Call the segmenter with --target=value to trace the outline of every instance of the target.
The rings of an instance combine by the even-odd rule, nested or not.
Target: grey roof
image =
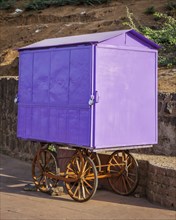
[[[158,48],[158,45],[144,37],[144,36],[133,30],[121,30],[117,31],[105,32],[89,34],[84,35],[72,36],[56,38],[46,39],[35,43],[21,48],[19,50],[31,49],[44,48],[57,46],[70,45],[76,44],[91,43],[99,43],[114,37],[118,36],[127,32],[130,32],[136,35],[143,40],[150,44],[155,48]]]

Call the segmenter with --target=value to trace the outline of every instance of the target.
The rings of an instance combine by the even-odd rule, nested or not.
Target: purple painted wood
[[[156,110],[155,105],[156,101],[155,97],[156,93],[155,88],[156,84],[155,79],[155,52],[145,52],[129,50],[125,50],[113,49],[109,50],[100,45],[97,49],[96,82],[96,90],[99,92],[100,100],[96,106],[95,131],[95,144],[96,148],[102,148],[107,146],[121,146],[136,145],[153,144],[157,143],[156,130]],[[136,62],[140,59],[140,63]],[[106,63],[106,65],[102,64]]]
[[[76,36],[72,36],[59,38],[55,38],[43,40],[39,42],[29,45],[25,47],[20,48],[19,50],[34,49],[50,47],[61,46],[71,45],[78,44],[95,43],[99,43],[104,42],[108,40],[112,39],[115,37],[127,34],[130,34],[138,39],[141,39],[141,41],[145,42],[150,45],[151,45],[152,48],[158,49],[159,47],[158,45],[146,38],[144,36],[137,32],[133,30],[119,30],[121,31],[116,31],[97,33],[89,34]]]
[[[134,30],[126,30],[86,35],[46,40],[40,42],[20,49],[19,99],[18,112],[18,129],[17,133],[18,137],[25,139],[53,142],[87,147],[96,149],[126,146],[147,145],[157,143],[157,49],[160,47]]]
[[[90,145],[90,108],[88,104],[91,91],[91,58],[92,50],[91,46],[82,46],[79,48],[72,48],[48,50],[41,50],[26,52],[22,52],[20,56],[21,63],[20,67],[19,100],[18,125],[18,137],[30,139],[64,143],[87,146]],[[26,86],[29,91],[26,96]],[[28,66],[29,64],[30,68],[23,68]]]

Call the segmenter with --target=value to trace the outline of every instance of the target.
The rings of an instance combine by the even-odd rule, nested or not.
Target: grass
[[[154,14],[156,11],[154,7],[155,6],[151,6],[147,8],[144,12],[145,14],[150,15]]]
[[[169,2],[166,4],[166,10],[173,11],[171,10],[176,10],[176,2],[171,2],[173,1]]]
[[[13,8],[16,1],[14,0],[0,0],[0,9],[3,10],[7,10]]]
[[[106,3],[110,0],[34,0],[30,1],[26,6],[25,9],[28,10],[41,10],[47,8],[51,6],[56,6],[73,5],[93,5]]]

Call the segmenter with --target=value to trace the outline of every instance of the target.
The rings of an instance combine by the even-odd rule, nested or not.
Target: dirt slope
[[[155,27],[156,23],[153,16],[144,14],[144,12],[148,7],[153,6],[155,7],[156,11],[165,12],[165,7],[168,1],[169,0],[161,0],[157,1],[151,0],[113,0],[109,3],[96,6],[66,6],[55,8],[50,8],[40,11],[31,11],[14,14],[15,9],[5,11],[1,10],[0,13],[0,76],[5,75],[18,75],[18,58],[17,60],[18,53],[14,51],[17,48],[43,39],[57,37],[90,33],[123,29],[128,29],[122,24],[126,19],[126,5],[135,15],[135,16],[142,24]],[[25,4],[29,1],[25,0],[19,0],[14,7],[24,10]]]

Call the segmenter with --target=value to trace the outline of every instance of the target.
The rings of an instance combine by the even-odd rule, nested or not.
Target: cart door
[[[20,61],[19,96],[18,125],[18,137],[29,139],[41,140],[45,141],[78,145],[79,146],[90,146],[90,127],[91,109],[88,103],[92,93],[91,88],[91,79],[92,71],[91,57],[92,51],[91,46],[76,46],[78,47],[56,48],[37,50],[26,52],[21,52]]]

